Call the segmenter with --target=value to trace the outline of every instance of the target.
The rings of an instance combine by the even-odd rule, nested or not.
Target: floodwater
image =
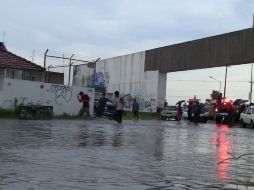
[[[173,121],[124,121],[121,126],[112,121],[102,119],[89,121],[81,120],[23,121],[2,119],[0,123],[0,189],[29,190],[53,189],[64,190],[70,189],[105,190],[157,190],[214,189],[252,189],[253,183],[245,186],[235,184],[253,182],[254,160],[254,129],[250,128],[241,128],[237,126],[217,125],[213,123],[199,124],[187,124],[184,120],[180,125]]]

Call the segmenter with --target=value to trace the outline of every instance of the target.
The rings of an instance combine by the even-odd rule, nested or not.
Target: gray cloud
[[[9,0],[0,2],[1,12],[0,11],[1,33],[6,32],[6,43],[8,48],[24,53],[24,56],[30,56],[33,49],[35,49],[38,55],[42,57],[44,52],[47,48],[54,49],[68,53],[77,52],[86,56],[99,57],[109,57],[132,52],[144,50],[209,36],[246,28],[252,26],[252,14],[254,3],[252,0],[175,0],[141,0],[137,1],[131,0],[109,0],[105,1],[101,0],[94,1],[90,0],[76,0],[72,1],[64,0],[47,0],[43,1],[23,0]]]

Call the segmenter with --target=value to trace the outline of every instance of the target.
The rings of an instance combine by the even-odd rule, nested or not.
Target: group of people
[[[189,102],[189,105],[187,107],[187,111],[188,119],[187,117],[188,122],[199,122],[201,111],[201,107],[198,101],[194,103],[193,102]],[[183,114],[183,110],[182,109],[181,104],[178,104],[177,109],[176,118],[178,122],[179,123],[181,119]]]
[[[114,93],[115,101],[115,112],[113,116],[113,119],[117,121],[118,123],[122,123],[122,117],[125,104],[124,99],[125,98],[121,97],[119,91],[115,91]],[[83,93],[85,92],[81,92],[77,95],[78,101],[82,103],[82,106],[79,112],[80,117],[81,116],[85,115],[86,117],[90,117],[90,111],[89,113],[90,104],[89,106],[90,98],[87,94]],[[105,95],[105,93],[102,93],[102,97],[99,99],[99,103],[97,111],[97,116],[100,117],[102,116],[105,110],[105,107],[108,100]],[[132,107],[133,117],[135,120],[139,120],[139,105],[135,98],[133,101]]]
[[[198,101],[194,103],[190,102],[187,108],[188,110],[187,109],[188,118],[188,122],[194,121],[195,122],[199,122],[201,111],[201,107]],[[193,116],[194,114],[194,118]]]

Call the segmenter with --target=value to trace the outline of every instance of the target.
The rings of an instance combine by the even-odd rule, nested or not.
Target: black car
[[[230,99],[224,98],[223,98],[221,102],[216,104],[215,109],[215,119],[216,123],[232,123],[234,114],[234,110],[232,101],[228,100]]]
[[[108,118],[109,119],[113,119],[114,114],[115,116],[116,110],[116,106],[113,102],[112,100],[108,99],[106,102],[104,113],[102,115]],[[94,105],[94,111],[95,115],[98,115],[99,100],[95,100]],[[123,115],[126,115],[126,113],[127,112],[123,111]]]
[[[192,118],[191,119],[196,122],[206,123],[208,120],[208,109],[206,105],[202,103],[198,103],[200,104],[196,104],[192,106],[192,110],[193,108],[192,113],[193,111],[192,116]],[[198,118],[195,118],[195,110],[198,109],[199,114]]]

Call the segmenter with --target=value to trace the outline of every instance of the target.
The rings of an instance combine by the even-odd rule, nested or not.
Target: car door
[[[249,109],[250,108],[246,108],[241,114],[241,116],[243,123],[247,123],[247,112]]]
[[[252,110],[253,109],[249,108],[248,109],[246,112],[246,118],[245,116],[246,120],[245,123],[248,124],[252,123],[251,122],[251,116]]]
[[[251,110],[251,115],[248,117],[250,117],[250,121],[254,121],[254,107],[250,108]]]

